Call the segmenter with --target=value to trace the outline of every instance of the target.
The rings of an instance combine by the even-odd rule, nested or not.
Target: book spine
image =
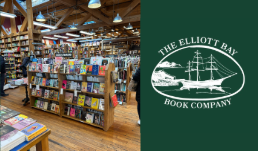
[[[25,138],[28,140],[26,141],[29,141],[36,137],[43,132],[47,130],[46,126],[43,127],[29,136]]]

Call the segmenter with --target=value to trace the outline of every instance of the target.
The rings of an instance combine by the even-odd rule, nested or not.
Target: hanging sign
[[[42,43],[32,42],[33,45],[44,45],[46,44]]]
[[[57,57],[72,57],[74,55],[71,53],[58,53],[54,55]]]

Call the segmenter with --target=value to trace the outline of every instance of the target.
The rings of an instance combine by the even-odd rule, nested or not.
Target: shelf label
[[[60,93],[61,94],[63,94],[63,88],[61,88]]]
[[[30,82],[30,89],[32,89],[32,86]]]
[[[40,90],[39,85],[36,85],[36,90]]]

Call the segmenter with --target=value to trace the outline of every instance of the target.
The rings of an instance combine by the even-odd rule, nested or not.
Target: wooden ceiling
[[[47,33],[42,33],[43,35],[54,34],[58,34],[68,32],[91,29],[93,28],[98,29],[99,27],[103,27],[106,29],[118,29],[122,34],[124,29],[123,27],[128,25],[129,21],[135,28],[140,28],[140,15],[141,13],[140,0],[100,0],[102,4],[100,8],[96,9],[92,9],[88,8],[88,4],[89,0],[51,0],[47,2],[33,7],[33,17],[35,21],[40,10],[47,20],[46,24],[54,25],[60,28]],[[118,12],[123,19],[123,22],[119,23],[113,23],[113,19],[117,14]],[[78,23],[77,30],[73,30],[73,31],[69,29],[69,25],[73,25],[73,21],[76,25]],[[83,25],[83,23],[88,21],[95,21],[95,24],[87,25]],[[130,31],[125,32],[130,34]],[[38,26],[36,29],[40,29]],[[18,1],[14,0],[12,1]]]

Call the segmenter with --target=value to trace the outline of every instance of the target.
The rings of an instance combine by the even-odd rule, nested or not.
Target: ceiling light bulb
[[[8,13],[1,11],[0,10],[0,15],[3,16],[11,18],[13,18],[18,17],[14,14]]]
[[[77,29],[77,28],[74,24],[73,22],[73,25],[71,25],[70,29],[75,30],[73,29]]]
[[[117,15],[114,19],[113,22],[117,23],[122,22],[122,18],[118,15],[120,14],[118,12]]]
[[[127,29],[130,30],[128,29],[133,29],[133,27],[129,22],[129,25],[125,28]]]

